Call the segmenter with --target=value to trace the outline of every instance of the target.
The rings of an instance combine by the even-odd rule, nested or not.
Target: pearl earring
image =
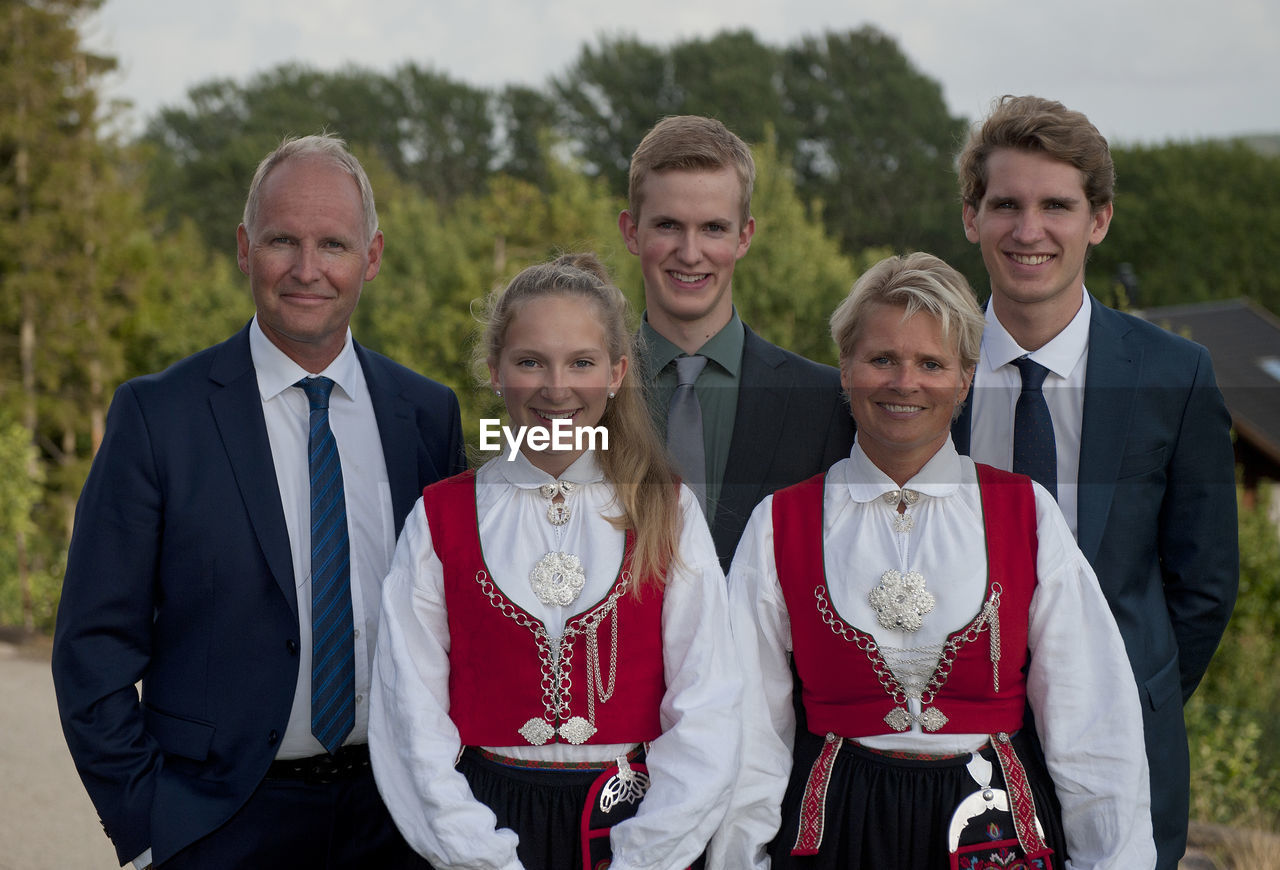
[[[498,397],[502,397],[502,390],[500,389],[495,389],[495,395]]]
[[[608,398],[611,399],[615,398],[616,394],[615,392],[610,391],[608,394]]]

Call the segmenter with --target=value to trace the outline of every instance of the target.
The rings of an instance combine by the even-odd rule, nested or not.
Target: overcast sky
[[[805,36],[872,25],[893,36],[918,69],[941,83],[950,110],[972,120],[985,114],[992,98],[1004,93],[1036,93],[1085,112],[1113,143],[1145,143],[1280,131],[1280,3],[1270,0],[1076,0],[1066,3],[1024,0],[743,0],[737,4],[663,0],[616,4],[601,0],[208,0],[107,0],[100,12],[84,24],[89,47],[116,56],[122,68],[106,82],[107,93],[135,103],[134,127],[161,106],[183,103],[187,87],[218,76],[240,80],[289,60],[329,70],[351,63],[386,72],[408,60],[480,87],[517,83],[541,86],[603,35],[627,35],[658,45],[746,26],[763,42],[780,47]]]

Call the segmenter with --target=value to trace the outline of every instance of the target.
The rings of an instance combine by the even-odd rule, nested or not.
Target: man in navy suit
[[[239,267],[250,279],[257,316],[234,337],[158,373],[123,383],[111,404],[105,437],[79,501],[55,635],[53,670],[63,728],[79,772],[122,862],[169,868],[423,866],[400,838],[375,789],[365,741],[370,668],[383,580],[399,529],[423,487],[464,467],[458,403],[450,390],[352,342],[348,325],[364,284],[379,272],[383,247],[368,178],[340,139],[316,135],[285,142],[258,166],[237,235]],[[351,614],[339,636],[347,678],[337,680],[343,723],[320,739],[313,734],[313,639],[310,439],[313,427],[336,440],[345,522],[337,524],[344,554],[337,600]],[[316,427],[318,405],[302,388],[319,382],[329,391],[323,427]]]
[[[726,570],[753,508],[766,494],[814,475],[849,454],[853,439],[852,418],[835,368],[815,363],[763,340],[741,321],[732,301],[732,276],[737,263],[748,251],[756,226],[749,207],[756,169],[748,146],[717,120],[695,115],[664,118],[646,135],[632,156],[629,178],[629,208],[619,215],[619,228],[629,251],[641,259],[646,308],[641,334],[654,414],[662,431],[669,431],[667,424],[681,357],[706,357],[694,384],[702,422],[702,470],[680,469],[702,498],[718,554]]]
[[[1237,522],[1230,422],[1206,349],[1130,315],[1104,307],[1084,289],[1084,271],[1089,249],[1104,239],[1113,215],[1114,170],[1107,142],[1084,115],[1037,97],[1005,97],[970,137],[959,160],[965,235],[979,246],[990,278],[991,296],[972,401],[953,429],[957,447],[977,460],[1007,469],[1014,466],[1015,409],[1023,384],[1018,366],[1023,357],[1047,369],[1041,389],[1051,418],[1052,438],[1047,451],[1057,468],[1042,483],[1056,487],[1058,501],[1098,579],[1123,636],[1142,700],[1158,867],[1173,870],[1186,849],[1190,763],[1182,709],[1203,676],[1232,612],[1238,584]],[[1087,642],[1089,626],[1080,626],[1082,642]]]

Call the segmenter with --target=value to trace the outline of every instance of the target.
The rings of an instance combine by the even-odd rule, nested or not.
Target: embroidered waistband
[[[876,756],[892,760],[921,761],[946,761],[970,757],[972,753],[968,752],[949,754],[921,753],[899,750],[881,750],[866,745],[856,740],[849,740],[863,750]]]
[[[554,761],[542,761],[509,757],[473,746],[474,751],[487,761],[511,768],[531,770],[567,770],[602,771],[614,766],[616,762],[616,757],[597,761],[576,762]],[[644,753],[643,745],[638,745],[625,755],[628,761],[634,761]]]

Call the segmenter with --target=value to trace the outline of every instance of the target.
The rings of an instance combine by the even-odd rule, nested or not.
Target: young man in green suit
[[[676,116],[663,119],[650,130],[632,155],[629,182],[629,208],[619,215],[619,228],[629,251],[641,259],[646,307],[641,333],[654,415],[669,439],[689,434],[668,424],[682,357],[705,357],[694,385],[702,426],[695,466],[680,469],[703,502],[718,554],[726,570],[753,507],[774,490],[804,480],[850,454],[854,424],[835,368],[815,363],[761,339],[740,319],[732,299],[732,277],[737,264],[748,252],[755,230],[750,203],[756,169],[748,146],[718,120],[697,116]]]

